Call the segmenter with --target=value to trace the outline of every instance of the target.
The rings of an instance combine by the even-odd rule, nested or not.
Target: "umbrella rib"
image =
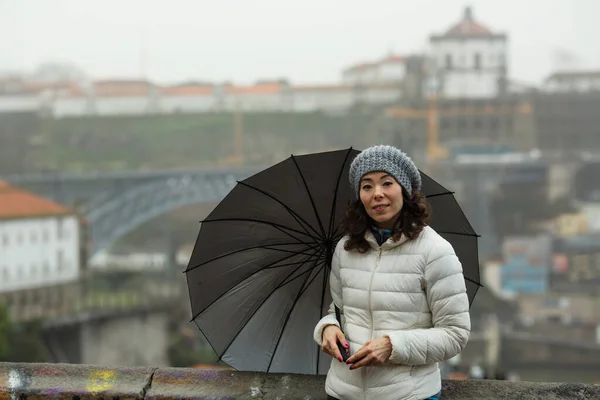
[[[274,289],[261,303],[253,312],[249,317],[245,323],[241,327],[236,334],[231,340],[228,345],[227,345],[219,356],[219,361],[231,346],[235,340],[244,329],[249,322],[253,317],[262,307],[266,302],[275,292]],[[303,266],[307,262],[310,257],[306,257],[308,258],[300,264],[299,268]],[[286,276],[283,280],[284,281],[290,277],[295,271],[294,269],[291,273]]]
[[[288,276],[285,281],[281,282],[274,290],[278,290],[287,285],[288,285],[293,282],[297,279],[299,279],[305,275],[308,274],[310,275],[311,271],[312,272],[312,269],[311,269],[304,271],[293,277],[294,278],[288,279],[293,275]],[[297,272],[299,270],[297,270],[293,272]],[[311,260],[306,260],[309,261],[313,261]]]
[[[475,237],[480,237],[482,236],[475,233],[465,233],[449,231],[436,231],[437,233],[442,234],[449,234],[462,236]]]
[[[482,284],[468,277],[463,275],[465,279],[479,286],[480,287],[485,287]]]
[[[285,329],[296,306],[301,296],[304,291],[303,289],[310,277],[310,273],[306,275],[306,280],[302,284],[290,309],[287,314],[279,335],[277,342],[273,350],[272,356],[266,371],[268,374],[276,354],[279,345],[283,336]],[[313,271],[310,268],[309,271]]]
[[[312,271],[314,269],[310,269],[301,273],[297,276],[286,282],[286,281],[282,282],[276,289],[276,290],[281,288],[286,285],[292,282],[296,279],[297,279],[303,275]],[[318,261],[320,257],[323,253],[323,251],[322,251],[318,254],[313,254],[310,259],[306,260],[306,262]],[[322,261],[320,262],[316,262],[315,265],[316,266],[322,263]],[[315,260],[312,259],[314,256]]]
[[[280,264],[273,266],[268,267],[261,269],[261,271],[264,270],[275,269],[288,266],[296,265],[299,263],[297,262],[298,261],[284,264]],[[311,258],[307,261],[312,261],[312,258],[317,258],[321,255],[319,254],[312,254],[308,257]],[[315,250],[317,249],[312,249]]]
[[[217,260],[233,255],[241,253],[247,251],[251,250],[262,249],[278,251],[283,251],[285,250],[271,248],[266,245],[258,245],[254,246],[246,247],[242,249],[238,249],[215,257],[211,259],[196,265],[193,267],[189,268],[184,272],[189,272],[195,269]],[[271,246],[294,245],[298,243],[279,243],[275,244],[268,245]],[[292,254],[303,254],[305,253],[299,252],[292,252]],[[318,243],[315,247],[321,246]]]
[[[317,221],[318,221],[321,232],[321,238],[325,239],[326,236],[323,225],[318,213],[315,203],[304,176],[301,171],[295,157],[292,155],[291,157],[302,180],[305,188],[310,200]]]
[[[297,275],[298,276],[290,277],[294,274],[291,274],[273,290],[278,290],[300,278],[305,275],[310,273],[313,269],[309,269],[307,270],[302,272]],[[314,261],[310,259],[306,261],[309,262]],[[293,271],[297,273],[298,270]]]
[[[291,258],[296,254],[291,254],[274,261],[267,265],[261,268],[249,275],[242,278],[233,284],[225,293],[227,293],[231,288],[235,287],[242,282],[247,279],[266,269],[269,269],[280,262]],[[192,321],[195,319],[215,303],[222,295],[215,299],[209,304],[196,314],[192,316]],[[307,260],[316,255],[316,253],[306,258]],[[316,246],[311,249],[316,251]]]
[[[349,156],[352,150],[352,146],[347,152],[339,172],[333,199],[330,215],[329,225],[328,230],[328,234],[332,233],[334,217],[335,217],[335,212],[334,214],[337,198],[340,182],[342,178],[343,171]]]
[[[282,228],[278,226],[274,226],[274,228],[278,230],[292,238],[296,240],[300,243],[308,246],[310,245],[309,243],[302,240],[301,239],[294,236],[291,233],[287,232]]]
[[[471,224],[464,211],[454,196],[452,198],[455,202],[458,209],[462,215],[464,219],[467,223],[473,232],[475,232],[475,230]],[[474,234],[478,237],[482,237],[480,235]]]
[[[318,314],[319,321],[322,317],[322,312],[324,305],[325,294],[329,279],[329,274],[325,273],[325,275],[323,281],[322,289],[321,294],[321,298],[319,310],[318,309],[319,315]],[[316,369],[315,375],[318,375],[319,371],[320,360],[321,354],[321,350],[318,345],[317,348]]]
[[[306,221],[298,214],[288,206],[280,200],[274,196],[256,187],[244,182],[240,181],[239,180],[238,184],[245,186],[262,194],[272,199],[285,208],[288,212],[296,221],[301,227],[306,228],[301,222],[302,222],[318,235],[318,232]],[[306,235],[311,236],[306,229],[305,228]],[[318,215],[317,218],[318,220]]]
[[[302,291],[301,295],[309,288],[312,283],[325,267],[325,265],[326,265],[324,261],[322,261],[316,264],[315,263],[315,268],[319,265],[321,265],[316,274],[311,278],[310,282],[304,286]],[[314,269],[310,271],[312,272]]]
[[[271,222],[264,220],[249,218],[216,218],[214,219],[209,219],[201,221],[201,223],[220,222],[251,222],[259,224],[263,224],[271,226],[277,228],[288,230],[292,232],[307,236],[311,238],[316,238],[307,232],[303,232],[293,228],[287,227],[287,226]],[[288,234],[291,238],[296,238],[292,236]]]
[[[427,199],[430,198],[445,195],[453,195],[456,193],[452,191],[448,191],[447,192],[439,193],[425,196]]]
[[[337,235],[333,237],[334,242],[335,241],[342,238],[345,234],[346,233],[341,232],[343,233],[340,233]]]
[[[283,249],[271,248],[267,246],[263,246],[265,247],[259,247],[268,250],[270,250],[282,252],[289,253],[297,255],[308,255],[313,256],[310,254],[308,254],[303,251],[297,251],[287,250]]]

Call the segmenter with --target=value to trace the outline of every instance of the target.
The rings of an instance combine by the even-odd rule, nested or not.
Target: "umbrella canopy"
[[[331,358],[323,353],[312,339],[313,328],[327,311],[331,301],[328,281],[332,254],[342,235],[340,223],[353,196],[347,177],[350,164],[359,151],[351,149],[291,157],[257,174],[239,182],[203,222],[186,272],[194,321],[221,359],[238,370],[314,374],[327,373]],[[479,266],[477,254],[477,236],[450,191],[422,173],[423,191],[432,205],[433,215],[431,226],[452,243],[462,263],[470,301],[474,299],[479,283]]]

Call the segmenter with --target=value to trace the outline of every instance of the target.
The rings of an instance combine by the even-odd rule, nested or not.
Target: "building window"
[[[62,250],[58,250],[57,253],[57,270],[59,271],[63,271],[64,267],[65,260],[64,259],[64,254]]]
[[[500,124],[499,120],[497,117],[493,117],[490,121],[490,131],[492,132],[496,132],[499,130]]]
[[[63,239],[64,233],[64,221],[62,218],[57,220],[57,239],[59,240]]]
[[[446,69],[451,70],[453,67],[452,56],[451,54],[447,54],[445,60]]]
[[[49,241],[49,234],[47,230],[45,228],[42,232],[42,240],[45,244],[46,243]]]
[[[498,55],[498,65],[501,67],[505,67],[505,61],[506,63],[505,57],[503,53],[502,53]]]
[[[475,53],[474,58],[474,68],[477,69],[481,69],[481,54],[479,53]]]

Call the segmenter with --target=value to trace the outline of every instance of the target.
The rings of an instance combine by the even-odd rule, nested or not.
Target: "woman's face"
[[[377,224],[380,229],[392,229],[396,221],[403,206],[402,186],[392,176],[385,172],[372,172],[363,177],[360,184],[360,199],[367,213]]]

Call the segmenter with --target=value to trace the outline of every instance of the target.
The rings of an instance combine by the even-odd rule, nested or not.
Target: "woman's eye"
[[[384,186],[389,186],[393,184],[391,181],[388,181],[384,183]]]
[[[371,186],[369,185],[365,185],[361,188],[364,190],[367,190],[371,188]]]

